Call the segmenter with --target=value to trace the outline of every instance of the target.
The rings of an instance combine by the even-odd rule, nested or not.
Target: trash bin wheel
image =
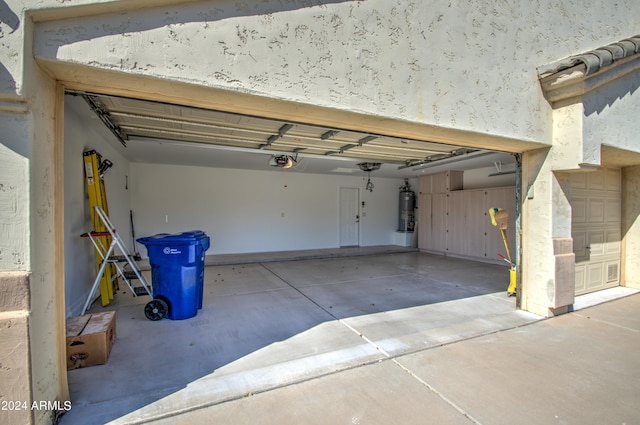
[[[164,318],[168,312],[168,305],[164,300],[160,299],[154,299],[146,304],[144,311],[145,315],[148,319],[152,321],[156,321],[160,320]]]

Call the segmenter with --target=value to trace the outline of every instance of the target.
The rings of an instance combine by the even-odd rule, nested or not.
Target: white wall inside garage
[[[135,163],[131,165],[132,177],[131,205],[136,217],[135,224],[137,234],[146,235],[165,232],[170,233],[194,229],[203,230],[212,237],[212,247],[207,254],[217,254],[327,248],[339,247],[338,195],[340,187],[361,187],[360,196],[366,207],[361,210],[367,214],[360,221],[360,246],[392,244],[398,216],[398,189],[403,181],[399,179],[383,179],[372,177],[375,187],[373,192],[363,191],[366,181],[361,177],[293,173],[287,170],[261,171]]]

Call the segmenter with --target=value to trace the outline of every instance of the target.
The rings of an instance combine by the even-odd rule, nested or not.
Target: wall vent
[[[619,266],[616,262],[616,264],[609,264],[607,268],[607,282],[612,282],[618,280],[618,276]]]

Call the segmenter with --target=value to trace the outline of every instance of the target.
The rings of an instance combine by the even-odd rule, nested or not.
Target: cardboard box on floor
[[[108,311],[108,312],[88,314],[82,316],[68,317],[66,323],[67,370],[102,364],[106,363],[110,353],[115,337],[116,332],[115,311]]]

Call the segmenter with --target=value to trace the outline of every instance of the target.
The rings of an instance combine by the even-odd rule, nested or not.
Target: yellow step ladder
[[[112,244],[112,238],[105,225],[96,213],[96,207],[100,207],[108,215],[108,209],[106,193],[103,176],[105,172],[113,165],[111,161],[107,160],[102,160],[101,156],[96,150],[90,150],[83,153],[85,170],[85,176],[88,194],[92,227],[90,231],[97,235],[94,243],[96,267],[100,271],[105,261],[104,251]],[[115,277],[115,267],[111,264],[105,264],[104,271],[101,275],[100,284],[100,290],[102,307],[108,305],[114,297],[114,286],[113,277]],[[116,288],[117,290],[117,282],[115,282]]]

